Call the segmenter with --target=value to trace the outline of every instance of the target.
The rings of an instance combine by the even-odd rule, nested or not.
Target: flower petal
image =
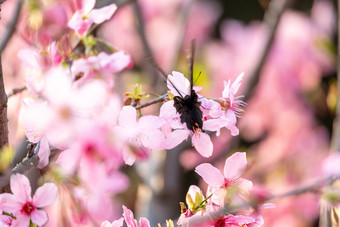
[[[204,163],[202,164],[201,164],[195,168],[195,172],[199,174],[208,185],[215,187],[219,187],[223,185],[224,183],[224,178],[220,171],[209,163]]]
[[[31,218],[32,222],[38,225],[38,226],[42,226],[43,225],[48,221],[48,217],[46,212],[43,210],[39,210],[38,209],[34,210],[31,214]]]
[[[136,110],[134,107],[130,106],[124,106],[122,109],[121,113],[120,111],[119,121],[119,125],[123,127],[135,127],[137,123],[136,118],[137,117]]]
[[[243,76],[244,76],[244,72],[242,72],[236,79],[231,86],[231,92],[233,92],[233,94],[236,94],[242,82]]]
[[[19,214],[21,215],[18,215],[12,224],[12,226],[17,227],[31,226],[28,224],[30,223],[30,219],[29,216],[23,214]]]
[[[124,218],[121,217],[120,219],[116,220],[111,223],[108,221],[104,221],[101,225],[101,227],[122,227],[123,225]]]
[[[196,132],[192,137],[192,143],[197,151],[204,157],[209,157],[212,155],[213,149],[213,145],[211,141],[210,137],[208,134],[201,132]]]
[[[11,190],[13,194],[17,199],[18,201],[22,202],[26,202],[31,200],[31,188],[30,183],[27,177],[21,174],[18,173],[11,176],[10,183]]]
[[[15,213],[21,210],[21,204],[19,203],[18,202],[14,195],[9,193],[3,193],[1,194],[0,195],[0,210],[4,210],[7,212],[11,213]]]
[[[40,141],[40,148],[38,152],[39,160],[39,164],[37,166],[39,169],[43,168],[48,165],[49,160],[50,150],[49,145],[47,139],[43,137]]]
[[[117,9],[117,8],[116,4],[112,4],[107,6],[106,6],[99,9],[94,9],[90,12],[89,19],[92,19],[93,22],[97,24],[99,24],[105,21],[106,20],[110,19],[114,13]]]
[[[137,226],[137,222],[134,218],[134,216],[131,210],[130,210],[126,207],[123,205],[123,215],[126,223],[128,227],[139,227]]]
[[[51,205],[55,200],[57,196],[58,192],[57,186],[55,184],[51,183],[46,183],[40,187],[36,190],[35,194],[33,197],[33,203],[36,207],[40,208]]]
[[[163,133],[159,130],[155,129],[151,130],[146,130],[143,134],[141,138],[142,144],[146,147],[151,149],[152,150],[157,150],[164,149],[163,146],[165,138]]]
[[[246,167],[247,163],[246,157],[246,153],[244,152],[236,152],[225,161],[224,172],[224,176],[229,180],[233,180],[240,177],[241,175],[244,171]]]
[[[140,225],[140,227],[150,227],[150,225],[149,221],[145,218],[141,217],[139,221]]]
[[[179,96],[184,97],[190,93],[190,83],[188,79],[181,73],[173,70],[172,75],[168,75],[167,84],[167,85],[171,92],[174,96]]]
[[[175,147],[185,140],[188,136],[189,135],[189,131],[187,130],[175,130],[169,134],[168,135],[164,142],[164,148],[167,149],[171,149]]]

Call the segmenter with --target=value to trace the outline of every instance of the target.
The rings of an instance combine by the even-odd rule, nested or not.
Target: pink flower
[[[131,210],[130,210],[124,206],[123,207],[123,214],[125,221],[127,225],[127,227],[138,227],[137,222],[134,218],[134,216]],[[142,227],[150,227],[150,225],[149,221],[145,218],[140,218],[139,222],[139,226]]]
[[[14,215],[17,218],[14,220],[15,226],[29,226],[30,219],[34,223],[40,226],[44,225],[48,219],[46,212],[40,209],[50,205],[53,203],[57,196],[58,191],[56,185],[52,183],[46,183],[37,189],[32,199],[31,196],[31,187],[29,181],[27,177],[21,174],[16,174],[11,176],[10,183],[11,190],[13,194],[5,193],[0,195],[0,199],[3,210]]]
[[[109,55],[103,51],[96,56],[91,56],[86,59],[79,59],[74,61],[72,65],[72,75],[74,79],[80,74],[84,74],[81,78],[77,80],[77,83],[83,83],[87,81],[99,78],[107,82],[107,83],[111,88],[113,85],[113,79],[112,74],[116,73],[122,70],[127,67],[131,64],[131,57],[122,51],[118,51]]]
[[[88,30],[93,23],[95,23],[99,24],[111,18],[115,11],[116,11],[117,7],[115,4],[112,4],[99,9],[93,9],[95,4],[95,0],[80,0],[82,1],[77,1],[78,5],[78,9],[74,14],[70,20],[68,24],[69,27],[76,31],[79,35],[84,36],[85,36]]]
[[[224,89],[222,93],[222,97],[216,101],[221,105],[222,109],[218,109],[220,116],[212,119],[209,119],[205,122],[206,126],[212,128],[217,131],[217,135],[219,134],[219,130],[224,127],[230,130],[233,137],[239,134],[239,129],[236,127],[237,117],[239,117],[243,114],[245,103],[239,99],[241,98],[235,96],[241,84],[244,73],[241,73],[237,78],[232,85],[230,79],[228,82],[224,81]]]
[[[323,161],[322,165],[322,169],[325,174],[333,175],[338,176],[340,175],[340,168],[339,170],[340,162],[340,155],[338,152],[334,152],[334,153],[330,155]]]
[[[162,106],[160,115],[163,119],[166,124],[162,129],[165,129],[166,139],[164,144],[166,149],[171,149],[173,148],[185,140],[190,134],[192,141],[192,143],[195,148],[202,156],[207,157],[211,157],[213,150],[213,145],[210,139],[209,135],[201,130],[197,130],[193,133],[191,130],[187,129],[186,125],[181,123],[179,116],[173,104],[173,99]],[[189,79],[185,78],[183,74],[179,72],[173,71],[172,75],[168,75],[167,85],[173,95],[185,97],[186,95],[190,93],[190,84]],[[170,131],[170,126],[174,129],[171,133]],[[206,128],[203,121],[203,128],[210,129]]]
[[[123,225],[123,221],[124,221],[123,217],[119,219],[114,221],[111,223],[108,221],[104,221],[101,225],[101,227],[122,227]]]
[[[1,211],[0,220],[0,226],[3,227],[8,227],[13,226],[14,220],[16,220],[12,217],[8,215],[2,214],[2,211],[0,210]]]
[[[242,152],[243,153],[237,152],[231,156],[225,161],[223,176],[220,171],[209,163],[204,163],[197,166],[195,170],[203,179],[213,190],[211,191],[215,194],[212,198],[215,203],[222,205],[224,204],[224,198],[226,191],[225,189],[235,186],[241,191],[248,193],[252,186],[252,182],[249,181],[240,177],[244,171],[246,167],[247,163],[246,157],[246,153]]]

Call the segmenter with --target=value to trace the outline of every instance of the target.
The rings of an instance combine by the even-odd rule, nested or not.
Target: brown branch
[[[7,96],[9,98],[27,89],[25,85],[24,87],[18,88],[13,89]]]
[[[269,6],[269,7],[264,16],[264,25],[268,28],[269,34],[268,38],[263,51],[255,68],[252,74],[249,78],[246,91],[244,95],[244,99],[247,100],[251,97],[255,90],[260,79],[260,76],[269,54],[272,46],[275,39],[276,32],[282,15],[285,10],[290,2],[290,0],[271,0]]]
[[[162,102],[168,99],[168,94],[165,94],[157,98],[143,104],[141,104],[137,106],[135,106],[135,109],[140,109],[151,105],[154,104],[161,102]]]
[[[8,99],[5,90],[3,75],[2,67],[2,63],[1,54],[0,57],[0,150],[6,145],[8,144],[8,128],[7,109],[7,101]]]
[[[19,17],[23,3],[23,0],[17,0],[17,3],[11,19],[7,25],[7,28],[3,34],[0,43],[0,53],[1,55],[3,51],[6,47],[9,41],[14,33]]]
[[[137,0],[133,0],[134,6],[134,11],[137,18],[138,23],[136,23],[136,28],[140,37],[144,52],[147,58],[149,58],[154,59],[152,51],[145,34],[145,23],[141,8]],[[158,84],[160,78],[157,72],[150,64],[146,64],[146,69],[150,75],[151,76],[152,86],[154,86]]]

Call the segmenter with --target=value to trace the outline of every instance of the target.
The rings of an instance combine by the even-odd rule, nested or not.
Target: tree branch
[[[12,92],[11,92],[6,96],[9,98],[27,89],[25,85],[24,87],[18,88],[13,89]]]
[[[261,56],[253,72],[249,78],[249,82],[248,82],[246,91],[244,95],[245,102],[249,99],[253,94],[258,83],[260,78],[261,72],[266,62],[268,56],[270,52],[272,46],[275,39],[275,36],[280,20],[283,13],[287,7],[290,0],[271,0],[269,6],[269,7],[264,16],[264,23],[267,27],[269,32],[268,38]]]
[[[311,181],[305,182],[293,189],[288,191],[265,198],[260,201],[247,201],[234,206],[226,206],[215,212],[209,213],[209,215],[200,216],[192,218],[186,222],[187,226],[194,226],[198,224],[201,224],[205,222],[217,220],[220,217],[226,214],[236,214],[241,209],[248,209],[250,206],[256,210],[258,205],[264,204],[264,203],[276,201],[283,198],[299,195],[307,192],[311,192],[318,191],[321,187],[332,184],[333,181],[340,178],[340,176],[327,176],[321,178],[315,179]]]
[[[6,145],[8,144],[8,128],[7,109],[7,101],[8,99],[5,90],[4,84],[4,80],[2,67],[2,63],[1,54],[0,56],[0,150]]]
[[[168,94],[165,94],[161,96],[150,101],[143,104],[141,104],[137,106],[135,106],[135,109],[140,109],[151,105],[157,103],[162,102],[168,99]]]
[[[19,17],[23,3],[23,0],[17,0],[17,4],[14,11],[11,19],[7,25],[7,28],[3,34],[3,35],[0,42],[0,56],[5,48],[6,48],[7,44],[11,38],[14,33]]]

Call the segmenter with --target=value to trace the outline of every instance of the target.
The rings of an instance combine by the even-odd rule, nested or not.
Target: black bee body
[[[174,102],[174,106],[176,110],[180,115],[181,123],[185,123],[188,129],[195,133],[198,129],[202,131],[203,123],[203,114],[201,108],[200,110],[201,103],[198,99],[197,93],[193,90],[193,68],[195,48],[195,43],[196,42],[192,41],[191,46],[191,54],[189,58],[189,65],[190,87],[190,94],[181,95],[184,93],[182,91],[178,90],[171,80],[167,80],[176,91],[179,95],[173,98]],[[168,75],[161,69],[153,59],[149,59],[150,61],[166,79]]]
[[[193,131],[194,132],[199,129],[203,130],[202,129],[203,125],[202,117],[203,119],[203,114],[200,108],[201,103],[198,101],[198,97],[195,91],[191,89],[191,94],[187,95],[183,98],[179,96],[175,96],[174,99],[174,106],[176,110],[180,115],[181,122],[186,124],[186,125],[188,129]]]

